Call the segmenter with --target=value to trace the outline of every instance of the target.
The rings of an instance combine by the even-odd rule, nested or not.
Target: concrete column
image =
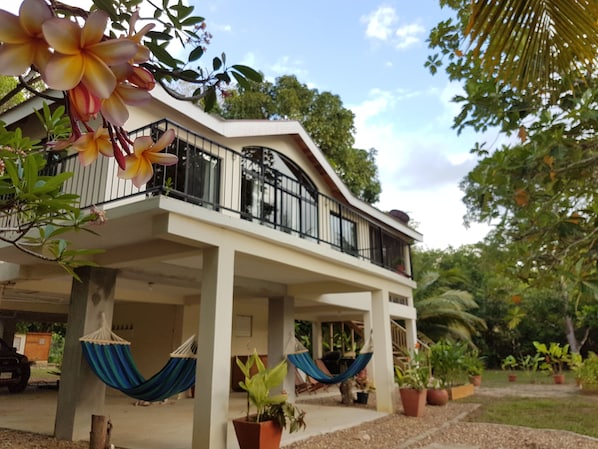
[[[407,346],[409,351],[413,351],[416,347],[417,339],[417,334],[416,319],[405,319],[406,337]]]
[[[231,357],[231,335],[233,312],[234,249],[226,247],[204,249],[203,256],[203,267],[198,338],[198,352],[193,423],[192,449],[227,449],[227,435]]]
[[[323,355],[323,344],[322,329],[322,325],[321,321],[312,321],[312,354],[314,359],[321,359]]]
[[[372,320],[371,311],[363,313],[363,333],[365,343],[370,338],[374,339],[372,332]],[[375,378],[375,368],[374,363],[370,362],[368,365],[368,376],[371,380]],[[376,346],[374,341],[374,350],[376,350]]]
[[[286,358],[286,352],[294,350],[294,339],[295,335],[294,324],[294,298],[290,297],[277,297],[268,299],[268,366],[274,366]],[[287,376],[280,389],[288,393],[290,403],[295,401],[295,373],[294,366],[289,363]]]
[[[112,322],[114,302],[114,291],[117,274],[117,270],[92,267],[84,267],[76,270],[81,282],[73,279],[72,283],[66,336],[55,422],[55,435],[56,439],[71,440],[88,439],[92,414],[104,415],[105,385],[92,372],[82,354],[79,338],[100,328],[102,312],[110,326]]]
[[[379,290],[372,292],[371,317],[374,342],[373,366],[374,372],[374,380],[376,387],[376,394],[377,410],[382,412],[393,413],[393,394],[395,394],[394,373],[392,350],[392,338],[390,326],[389,297],[388,291],[384,290]]]

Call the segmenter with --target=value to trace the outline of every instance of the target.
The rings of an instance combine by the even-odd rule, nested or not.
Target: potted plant
[[[478,350],[473,350],[465,354],[464,362],[470,381],[473,385],[478,387],[481,386],[482,379],[482,375],[484,368],[484,361],[479,355]]]
[[[538,370],[543,359],[539,354],[529,355],[520,357],[519,361],[519,365],[522,369],[526,377],[531,383],[535,383],[536,379],[536,374]]]
[[[291,433],[306,427],[304,419],[306,413],[288,402],[286,393],[276,394],[271,394],[271,390],[281,385],[287,374],[287,364],[285,360],[271,368],[266,368],[256,350],[244,363],[238,357],[235,362],[245,377],[238,385],[247,392],[247,412],[245,417],[233,419],[233,425],[241,449],[277,449],[280,445],[282,430],[288,426]],[[255,407],[255,413],[251,414],[251,406]],[[252,375],[252,369],[255,365],[256,370]]]
[[[576,368],[576,378],[579,383],[580,391],[584,394],[598,394],[598,355],[593,352],[589,352],[587,358],[579,363]]]
[[[474,393],[473,385],[469,381],[468,374],[468,370],[466,362],[470,349],[465,342],[452,341],[446,340],[441,340],[430,347],[430,363],[434,378],[439,380],[442,387],[448,390],[450,399],[454,400],[468,396]]]
[[[443,406],[447,404],[449,400],[449,392],[442,384],[438,379],[431,378],[428,386],[426,396],[426,400],[427,404],[434,406]]]
[[[427,387],[430,381],[430,367],[428,363],[427,356],[423,351],[413,353],[404,366],[395,366],[395,380],[399,387],[399,393],[403,407],[403,411],[406,416],[419,417],[423,415],[426,403]]]
[[[518,366],[518,362],[516,358],[512,355],[509,355],[502,360],[501,366],[503,370],[507,370],[509,371],[508,378],[509,382],[515,382],[517,378],[515,371]]]
[[[355,386],[358,390],[356,394],[357,398],[356,398],[355,402],[361,404],[367,404],[369,399],[369,393],[375,391],[375,387],[373,381],[367,376],[367,372],[368,371],[364,370],[356,376],[355,375],[354,382]]]
[[[564,367],[570,362],[571,358],[569,352],[569,343],[561,347],[560,343],[551,342],[548,347],[546,344],[535,341],[533,343],[537,352],[544,360],[540,367],[544,370],[552,374],[553,378],[555,384],[563,384],[565,380],[564,371]]]

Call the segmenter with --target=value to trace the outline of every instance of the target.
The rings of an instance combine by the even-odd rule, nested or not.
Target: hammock
[[[322,384],[337,384],[345,381],[355,376],[363,370],[371,360],[374,351],[368,341],[364,346],[359,354],[345,371],[337,375],[333,376],[323,371],[319,368],[311,357],[309,353],[305,348],[300,352],[296,352],[291,354],[287,354],[287,359],[294,365],[309,376]],[[301,345],[297,341],[295,345]]]
[[[130,343],[112,332],[104,324],[99,330],[80,338],[83,353],[89,365],[98,378],[107,385],[135,399],[151,402],[160,401],[191,388],[195,382],[196,356],[197,344],[193,335],[172,353],[166,365],[158,372],[148,379],[139,372],[134,362],[130,349]]]

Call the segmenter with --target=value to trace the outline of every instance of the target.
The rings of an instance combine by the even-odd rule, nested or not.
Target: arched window
[[[278,228],[286,232],[298,234],[302,236],[317,238],[318,234],[317,200],[318,196],[316,186],[302,169],[287,157],[273,149],[255,146],[243,147],[241,199],[241,208],[244,219],[257,220],[274,228]]]

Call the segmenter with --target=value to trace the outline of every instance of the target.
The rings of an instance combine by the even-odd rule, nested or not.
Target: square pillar
[[[204,249],[199,323],[196,381],[193,418],[192,449],[227,449],[227,435],[229,400],[231,345],[232,335],[234,264],[234,249],[226,247]]]
[[[93,267],[83,267],[75,270],[81,281],[73,279],[72,283],[66,336],[55,422],[55,438],[65,440],[77,440],[89,438],[92,414],[104,415],[104,406],[106,386],[92,371],[82,354],[79,338],[100,328],[101,324],[101,317],[103,313],[109,326],[112,322],[115,284],[118,270]]]
[[[323,345],[322,328],[322,324],[319,320],[317,321],[312,321],[312,355],[314,359],[321,359],[323,355]]]
[[[374,374],[374,380],[376,387],[376,394],[377,410],[382,412],[391,413],[394,411],[393,406],[393,395],[395,391],[393,357],[392,338],[390,324],[389,292],[385,290],[372,291],[371,318],[371,325],[374,330],[373,336],[374,342],[373,368]]]
[[[417,332],[416,319],[405,319],[406,337],[407,348],[411,352],[415,350],[417,341]]]
[[[294,326],[294,298],[290,297],[277,297],[268,299],[268,366],[272,367],[279,363],[286,358],[286,352],[294,350],[295,327]],[[295,373],[294,366],[289,363],[287,376],[280,389],[287,392],[290,402],[294,402],[295,396]]]

